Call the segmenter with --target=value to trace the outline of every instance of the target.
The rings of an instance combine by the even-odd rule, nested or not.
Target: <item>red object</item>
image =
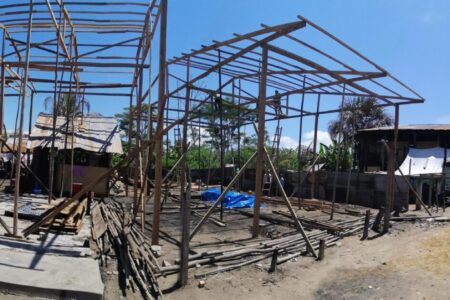
[[[83,188],[83,184],[81,183],[73,183],[72,186],[72,196],[73,196],[79,192]]]

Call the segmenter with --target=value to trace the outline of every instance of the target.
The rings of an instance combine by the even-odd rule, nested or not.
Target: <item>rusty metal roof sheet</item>
[[[73,127],[70,119],[68,123],[66,117],[58,116],[56,122],[56,130],[55,147],[58,149],[64,149],[67,136],[67,149],[72,149],[72,134],[73,132],[73,148],[78,148],[93,152],[108,153],[115,153],[122,154],[123,152],[120,136],[120,132],[117,119],[112,117],[94,116],[90,116],[76,117],[73,122]],[[52,115],[40,113],[37,119],[28,141],[27,148],[32,149],[39,147],[45,148],[51,147],[52,139],[53,118]]]
[[[426,130],[441,131],[445,131],[450,130],[450,124],[412,124],[410,125],[399,125],[398,129],[401,130]],[[362,132],[386,131],[392,130],[395,128],[392,126],[388,126],[384,127],[378,127],[366,129],[362,129],[358,131]]]

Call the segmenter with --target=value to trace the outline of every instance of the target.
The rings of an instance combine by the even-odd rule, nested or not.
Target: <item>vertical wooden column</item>
[[[318,128],[319,118],[320,106],[321,94],[318,94],[317,105],[317,107],[315,117],[314,133],[313,144],[313,150],[314,160],[312,161],[316,161],[317,153],[317,138]],[[311,199],[315,199],[316,179],[316,173],[314,164],[312,167],[311,180]]]
[[[1,73],[0,94],[0,138],[2,137],[3,133],[4,113],[4,105],[5,91],[4,93],[5,87],[5,69],[6,67],[4,62],[5,42],[5,29],[3,29],[2,34],[2,42],[1,63]]]
[[[340,165],[341,151],[342,145],[340,145],[344,142],[343,135],[343,114],[345,95],[346,86],[344,82],[343,86],[343,90],[341,102],[341,107],[339,115],[339,130],[337,138],[337,159],[335,167],[335,171],[333,181],[332,202],[332,206],[330,216],[330,220],[333,220],[334,216],[334,211],[336,198],[337,186],[338,174]]]
[[[60,39],[59,40],[60,33],[60,25],[56,29],[56,40],[57,38],[56,47],[56,57],[55,64],[54,81],[54,85],[52,111],[53,111],[52,116],[52,136],[50,152],[49,167],[49,175],[48,180],[49,188],[48,203],[50,204],[52,200],[53,194],[54,184],[55,150],[56,126],[58,114],[57,109],[58,102],[57,98],[58,86],[57,82],[58,82],[59,59]],[[60,6],[59,21],[61,23],[62,9]]]
[[[18,229],[18,203],[20,192],[20,185],[21,163],[22,155],[21,150],[23,138],[24,114],[25,106],[25,102],[27,95],[27,90],[29,71],[30,43],[31,44],[32,19],[33,17],[33,0],[30,0],[29,5],[29,13],[28,22],[29,26],[27,31],[26,54],[26,59],[25,64],[24,75],[22,79],[21,91],[22,95],[21,99],[20,114],[19,133],[17,157],[15,165],[15,177],[14,200],[13,235],[17,237]]]
[[[29,112],[29,117],[28,132],[29,136],[31,135],[32,125],[32,119],[34,100],[34,94],[32,91],[31,96],[31,98]],[[31,150],[29,149],[27,149],[27,166],[30,166],[31,162]]]
[[[218,49],[218,61],[219,67],[218,71],[219,83],[219,90],[220,106],[218,107],[219,111],[219,115],[220,137],[220,158],[221,180],[221,193],[223,193],[225,182],[225,170],[224,153],[225,149],[224,140],[223,115],[223,108],[222,83],[222,79],[221,56],[221,51],[222,50]],[[223,213],[224,209],[223,202],[222,200],[220,207],[220,220],[223,221]]]
[[[265,121],[266,95],[267,66],[268,56],[268,50],[267,45],[264,44],[262,47],[262,64],[261,69],[259,89],[258,110],[258,137],[257,148],[256,167],[255,190],[254,214],[253,218],[252,237],[259,237],[259,230],[260,208],[262,193],[262,184],[264,164]]]
[[[162,136],[164,116],[163,116],[166,97],[165,93],[166,79],[166,50],[167,18],[167,0],[161,0],[160,38],[159,61],[158,101],[158,110],[155,143],[155,154],[156,156],[155,163],[154,195],[152,229],[152,244],[156,246],[159,242],[160,209],[162,181],[162,167],[163,145],[163,134]]]
[[[241,152],[241,103],[241,81],[239,78],[238,83],[238,116],[239,114],[238,121],[238,166],[240,172],[242,165],[241,159],[242,161]],[[245,178],[243,175],[244,179],[239,178],[238,185],[238,190],[241,191],[243,187],[243,183]],[[233,83],[234,85],[234,80]]]
[[[190,185],[187,181],[187,172],[189,172],[186,160],[188,148],[187,144],[188,126],[188,114],[190,106],[190,86],[189,82],[190,78],[190,60],[189,57],[187,61],[186,88],[185,103],[183,123],[182,155],[180,184],[181,200],[181,227],[182,234],[181,238],[180,259],[180,275],[179,282],[181,286],[185,286],[188,282],[189,247],[190,235]],[[195,144],[195,141],[191,142]]]
[[[301,206],[301,181],[302,183],[301,176],[302,167],[301,150],[302,141],[303,123],[303,117],[304,111],[303,113],[304,108],[305,92],[302,93],[301,102],[301,108],[300,106],[301,114],[299,120],[299,128],[298,149],[298,160],[297,175],[297,200],[299,208],[300,210]],[[303,80],[302,89],[306,88],[305,87],[306,81],[306,75],[303,76]]]
[[[420,178],[417,182],[417,194],[421,197],[422,197],[423,187],[423,182]],[[416,210],[421,210],[421,205],[420,198],[416,196]]]
[[[136,149],[141,149],[141,141],[142,143],[141,134],[142,101],[143,81],[143,66],[145,57],[143,57],[145,50],[144,48],[141,52],[142,52],[142,56],[139,60],[141,65],[138,71],[138,81],[136,103],[136,128],[135,145]],[[138,155],[135,159],[136,164],[134,168],[134,172],[133,174],[134,178],[134,182],[133,189],[134,193],[133,197],[134,201],[134,218],[138,217],[138,213],[141,208],[139,204],[143,202],[143,194],[138,192],[138,181],[143,185],[142,166],[142,151],[139,151]],[[145,221],[141,219],[141,225]]]
[[[385,197],[385,214],[383,230],[385,232],[389,232],[389,225],[391,214],[393,207],[395,195],[394,190],[395,170],[396,162],[397,142],[398,134],[399,112],[399,105],[395,105],[394,128],[393,140],[389,144],[390,152],[389,150],[388,158],[387,183]]]

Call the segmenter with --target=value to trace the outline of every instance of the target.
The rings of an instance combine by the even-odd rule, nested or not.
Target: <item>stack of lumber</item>
[[[326,230],[332,232],[340,232],[344,231],[343,227],[339,226],[336,225],[331,222],[327,221],[321,221],[309,218],[296,216],[298,220],[299,219],[301,223],[305,228],[310,229],[315,229]],[[289,212],[279,211],[271,211],[275,214],[277,214],[286,217],[290,219],[293,219],[291,214]]]
[[[53,231],[66,233],[71,234],[78,234],[83,224],[83,219],[86,213],[87,209],[87,199],[80,201],[76,201],[72,203],[59,212],[53,220],[49,220],[43,224],[40,228],[40,230],[47,231]]]
[[[308,211],[314,210],[331,209],[331,203],[328,201],[321,200],[315,199],[301,199],[300,206],[302,208]],[[277,205],[285,205],[285,201],[282,198],[278,197],[262,197],[262,201],[266,203]],[[293,198],[293,203],[296,203],[297,199],[296,197]]]
[[[213,270],[194,275],[198,278],[232,270],[273,257],[276,252],[277,257],[276,264],[282,264],[308,252],[305,240],[300,233],[290,233],[281,237],[257,242],[251,241],[240,246],[226,247],[215,250],[198,251],[198,253],[190,255],[188,265],[190,268],[203,266],[208,267]],[[343,237],[359,233],[364,229],[364,218],[357,218],[351,220],[335,222],[334,226],[338,227],[342,230],[337,234],[330,233],[329,231],[316,229],[307,233],[309,240],[316,251],[319,247],[320,240],[324,240],[327,247],[335,246],[337,241]],[[160,275],[172,274],[179,272],[179,265],[171,265],[160,268]],[[375,218],[371,218],[372,223]],[[178,260],[174,263],[179,264]]]
[[[315,210],[331,209],[331,204],[329,201],[325,201],[316,199],[302,199],[301,202],[301,208],[303,208],[308,211]]]
[[[125,282],[119,286],[124,287],[123,293],[127,290],[136,290],[136,285],[145,299],[154,299],[162,295],[155,274],[160,273],[160,266],[152,250],[151,242],[133,223],[126,210],[118,203],[114,202],[106,203],[95,203],[92,209],[92,236],[96,243],[99,250],[99,256],[102,265],[106,263],[108,257],[107,254],[113,249],[116,254],[120,268],[120,273],[119,278]]]

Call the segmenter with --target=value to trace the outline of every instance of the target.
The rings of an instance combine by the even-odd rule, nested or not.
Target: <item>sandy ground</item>
[[[339,247],[327,248],[325,260],[318,263],[311,258],[302,257],[296,261],[279,266],[277,273],[267,274],[268,261],[258,265],[249,266],[237,271],[220,274],[206,279],[206,285],[203,289],[197,287],[198,280],[191,279],[189,286],[166,295],[166,299],[235,299],[402,299],[450,299],[449,277],[450,273],[450,225],[425,222],[395,224],[390,234],[361,242],[357,236],[344,239]]]

